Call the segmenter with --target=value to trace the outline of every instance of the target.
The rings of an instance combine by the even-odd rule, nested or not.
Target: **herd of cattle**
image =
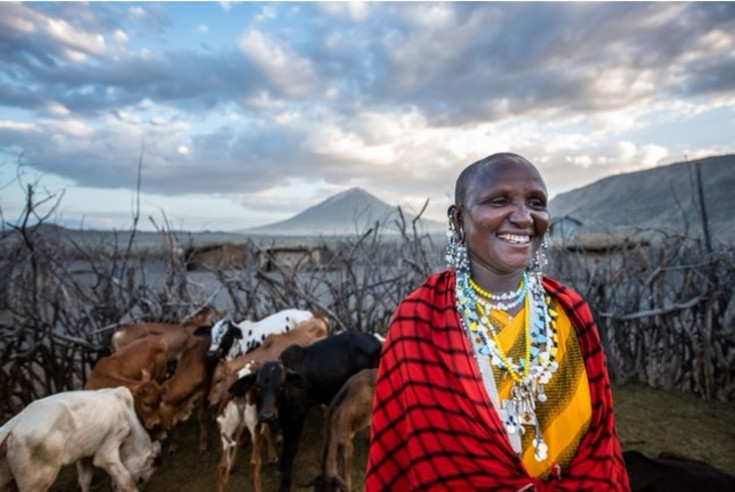
[[[265,450],[273,461],[279,459],[280,491],[291,490],[293,464],[308,409],[320,405],[327,407],[320,475],[301,485],[320,491],[350,491],[353,459],[353,439],[356,433],[370,425],[375,379],[383,341],[379,336],[351,329],[331,335],[326,318],[306,310],[286,309],[258,321],[245,320],[237,324],[222,318],[225,314],[205,307],[180,324],[136,323],[121,326],[112,336],[111,355],[100,359],[85,379],[84,390],[62,392],[33,402],[0,428],[0,490],[45,491],[53,484],[62,466],[76,462],[79,484],[83,492],[90,491],[94,465],[107,471],[115,489],[134,491],[154,474],[160,464],[161,440],[167,438],[170,451],[176,447],[176,425],[188,419],[198,401],[199,446],[202,451],[207,447],[207,410],[214,407],[222,452],[217,471],[217,487],[222,492],[227,482],[246,428],[252,442],[250,460],[253,489],[262,491],[261,454]],[[668,455],[655,460],[634,451],[624,452],[633,490],[735,490],[735,478],[701,462]],[[275,440],[281,440],[280,458],[276,450]]]
[[[87,376],[83,390],[63,392],[35,401],[0,428],[0,490],[46,490],[53,484],[62,465],[76,463],[79,484],[83,492],[90,490],[92,464],[103,469],[111,476],[114,488],[131,492],[150,478],[160,464],[161,440],[168,439],[170,450],[176,448],[176,426],[190,417],[198,401],[199,449],[207,448],[207,409],[215,408],[222,453],[218,467],[218,490],[224,489],[246,428],[252,441],[250,463],[254,490],[261,492],[261,448],[265,447],[273,460],[278,458],[275,441],[282,440],[279,464],[281,475],[280,490],[290,490],[293,463],[308,409],[322,404],[326,409],[322,474],[309,483],[317,490],[351,490],[352,437],[370,424],[371,406],[382,343],[380,336],[352,330],[331,334],[325,317],[305,310],[286,309],[258,321],[245,320],[235,324],[213,308],[203,308],[180,324],[136,323],[121,326],[111,337],[111,355],[100,359]]]

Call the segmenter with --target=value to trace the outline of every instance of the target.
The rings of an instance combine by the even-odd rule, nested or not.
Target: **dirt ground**
[[[649,455],[655,455],[662,451],[670,451],[707,461],[730,473],[735,475],[735,404],[703,401],[694,396],[676,391],[653,390],[642,386],[628,385],[614,389],[616,419],[620,440],[624,450],[637,449]],[[208,451],[200,456],[197,450],[197,427],[193,418],[181,426],[179,450],[173,455],[164,454],[162,466],[142,490],[149,492],[204,492],[217,490],[216,470],[220,452],[214,424],[210,426],[210,446]],[[310,412],[302,437],[294,469],[294,483],[310,478],[317,473],[322,438],[323,412],[317,408]],[[228,491],[253,491],[248,462],[249,446],[240,451],[226,489]],[[365,430],[356,437],[356,468],[353,476],[354,492],[362,491],[369,431]],[[77,491],[75,468],[66,466],[51,491]],[[266,465],[263,470],[264,492],[275,491],[278,485],[275,465]],[[93,484],[93,491],[109,490],[109,481],[103,472],[97,472]]]

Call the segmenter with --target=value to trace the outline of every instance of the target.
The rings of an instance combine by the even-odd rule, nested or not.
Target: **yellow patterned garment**
[[[522,462],[530,476],[546,479],[555,463],[564,468],[575,455],[580,442],[590,425],[591,413],[590,392],[583,359],[576,334],[564,310],[559,308],[556,301],[552,300],[550,307],[557,315],[555,322],[558,344],[556,360],[560,366],[543,389],[547,396],[547,402],[536,402],[536,415],[541,426],[543,439],[548,447],[548,458],[541,462],[536,461],[533,447],[531,443],[535,434],[533,427],[527,427],[522,439]],[[525,346],[524,328],[526,321],[526,310],[524,307],[509,322],[507,313],[500,311],[492,311],[490,320],[494,327],[503,327],[497,332],[500,345],[515,362],[524,356]],[[513,381],[507,372],[493,365],[493,371],[500,401],[509,399]]]

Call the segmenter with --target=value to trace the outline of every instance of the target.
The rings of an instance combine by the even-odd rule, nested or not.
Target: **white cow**
[[[56,479],[61,466],[76,462],[79,484],[83,492],[89,492],[93,474],[92,465],[102,468],[111,476],[116,487],[124,491],[137,491],[137,484],[145,483],[157,469],[160,457],[160,443],[152,441],[138,420],[134,410],[132,393],[125,387],[94,390],[67,391],[34,401],[0,428],[0,490],[12,489],[14,483],[20,491],[47,491]]]
[[[220,320],[209,329],[200,328],[194,333],[198,335],[211,334],[211,342],[207,355],[209,359],[226,360],[231,360],[260,346],[269,334],[278,334],[290,331],[295,326],[299,323],[315,317],[313,313],[305,310],[291,309],[286,309],[273,314],[257,322],[245,320],[236,324],[228,320]]]

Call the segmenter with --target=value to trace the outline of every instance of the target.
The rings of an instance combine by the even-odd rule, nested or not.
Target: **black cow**
[[[243,396],[253,387],[261,422],[280,425],[283,435],[283,445],[279,466],[282,474],[279,491],[290,491],[292,468],[305,418],[310,407],[321,404],[327,405],[350,377],[363,369],[377,367],[382,346],[375,336],[355,330],[350,330],[325,338],[305,347],[291,345],[283,351],[277,361],[266,362],[257,373],[247,375],[233,384],[229,391],[235,395]]]
[[[623,456],[629,476],[632,492],[681,492],[696,491],[719,492],[735,492],[735,477],[717,469],[708,463],[668,453],[661,453],[657,459],[648,457],[637,451],[624,451]]]

